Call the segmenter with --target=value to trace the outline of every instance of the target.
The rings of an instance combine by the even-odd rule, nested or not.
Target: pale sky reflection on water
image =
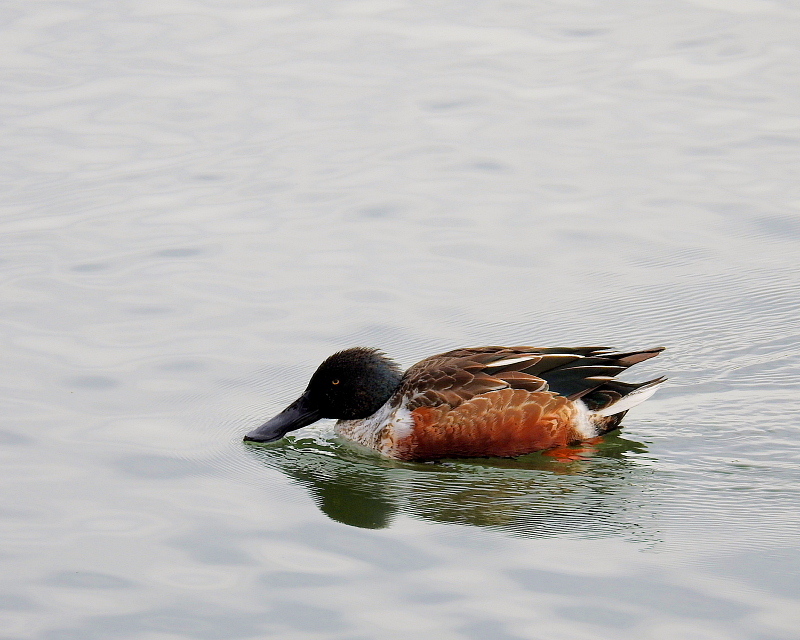
[[[0,531],[0,640],[254,640],[263,638],[381,640],[423,635],[441,640],[607,639],[791,640],[800,630],[798,527],[798,269],[800,246],[798,9],[780,0],[451,4],[388,2],[139,1],[10,3],[0,44],[0,186],[0,326],[3,332]],[[389,462],[341,442],[325,421],[267,448],[242,445],[242,435],[295,398],[320,360],[338,349],[361,344],[380,347],[406,367],[438,350],[485,344],[607,344],[622,348],[669,347],[663,355],[630,371],[629,380],[668,375],[669,385],[627,417],[624,431],[565,463],[537,454],[514,460],[446,461],[435,466]]]

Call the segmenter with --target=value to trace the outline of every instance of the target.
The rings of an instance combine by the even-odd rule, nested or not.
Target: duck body
[[[627,410],[650,397],[665,378],[636,383],[618,381],[614,377],[632,365],[658,355],[664,348],[622,353],[603,347],[551,348],[492,346],[458,349],[424,359],[404,372],[378,350],[362,348],[349,349],[333,355],[318,367],[303,395],[283,412],[246,436],[246,440],[268,442],[322,417],[337,418],[336,431],[341,436],[375,450],[388,457],[403,460],[430,460],[453,457],[511,457],[588,440],[617,428]]]

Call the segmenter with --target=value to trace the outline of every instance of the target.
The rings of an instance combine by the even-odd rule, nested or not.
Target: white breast
[[[367,447],[383,452],[395,442],[411,433],[414,427],[414,421],[410,411],[406,407],[405,403],[398,406],[392,406],[391,401],[383,405],[380,409],[370,416],[364,419],[352,420],[341,420],[337,422],[335,429],[339,435]]]

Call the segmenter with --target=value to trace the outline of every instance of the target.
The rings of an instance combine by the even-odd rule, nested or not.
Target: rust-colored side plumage
[[[393,453],[396,458],[422,460],[449,457],[498,456],[509,457],[577,442],[585,437],[572,426],[577,412],[571,400],[546,391],[529,392],[525,390],[508,388],[476,396],[454,408],[446,405],[418,407],[411,412],[415,423],[413,431],[396,443]]]

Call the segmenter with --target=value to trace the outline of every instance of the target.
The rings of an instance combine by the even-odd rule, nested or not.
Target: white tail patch
[[[635,390],[629,393],[616,402],[603,409],[596,411],[594,415],[603,416],[612,416],[627,410],[643,402],[649,398],[654,394],[658,387],[664,380],[658,380],[652,384]]]
[[[573,425],[576,430],[580,433],[583,439],[589,439],[598,435],[597,429],[592,420],[594,413],[590,411],[586,405],[582,400],[578,399],[573,403],[577,411]]]

